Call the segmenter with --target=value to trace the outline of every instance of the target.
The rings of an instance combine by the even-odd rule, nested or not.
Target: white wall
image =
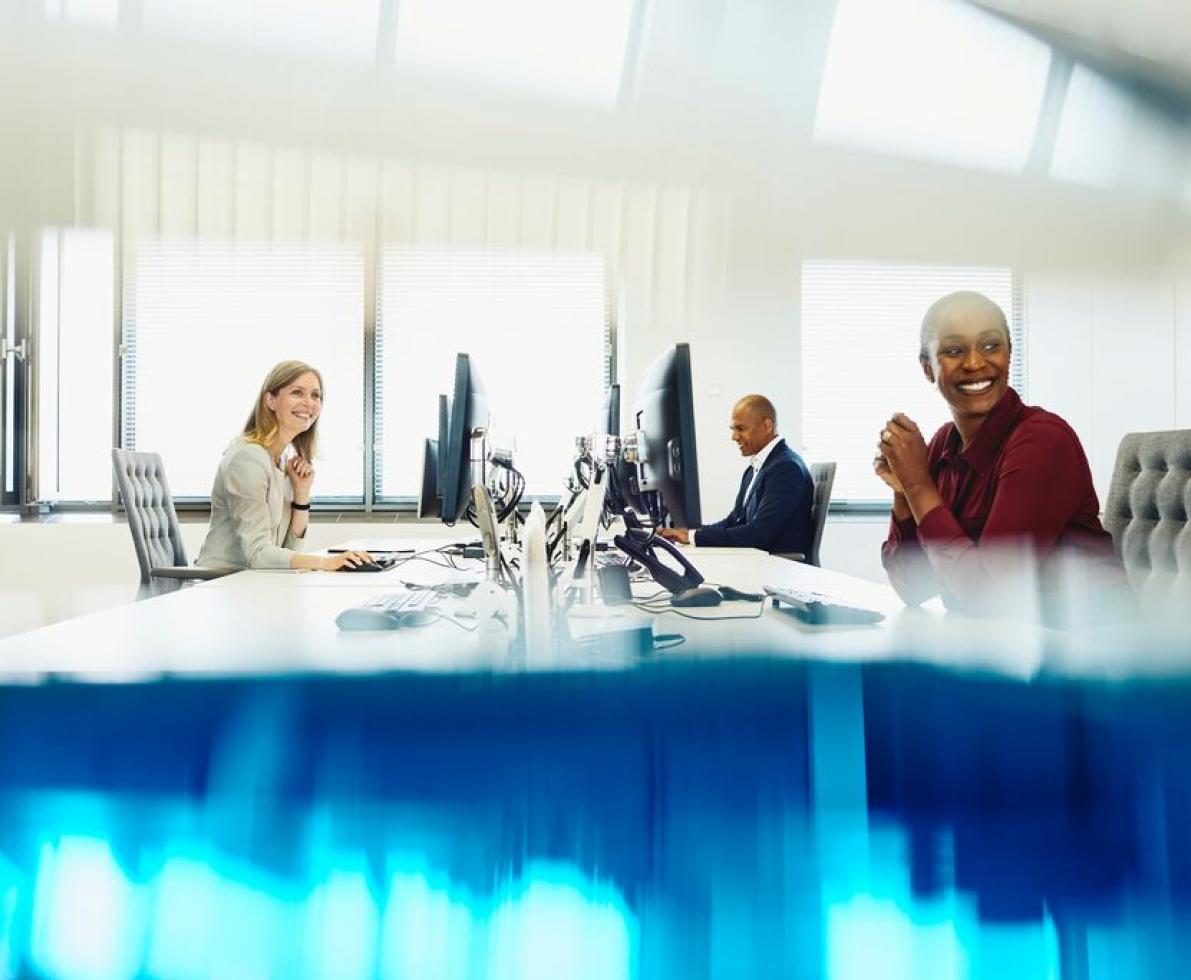
[[[1191,427],[1191,280],[1175,270],[1092,272],[1056,271],[1027,274],[1026,285],[1028,401],[1059,413],[1076,429],[1088,455],[1102,506],[1105,501],[1120,439],[1127,432]]]

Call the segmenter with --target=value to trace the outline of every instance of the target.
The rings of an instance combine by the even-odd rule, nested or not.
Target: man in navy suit
[[[734,407],[731,420],[732,439],[751,463],[743,476],[733,510],[725,519],[693,531],[661,528],[657,533],[668,539],[701,547],[751,547],[774,553],[809,553],[813,535],[811,512],[814,494],[812,477],[802,458],[777,434],[775,406],[765,396],[753,394],[743,397]]]

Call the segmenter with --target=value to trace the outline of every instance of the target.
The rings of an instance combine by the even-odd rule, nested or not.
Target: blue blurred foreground
[[[850,666],[760,661],[657,667],[616,675],[392,676],[94,686],[62,684],[0,690],[0,974],[39,977],[599,977],[1174,977],[1191,961],[1191,686],[1152,680],[1124,683],[963,676],[907,664]]]

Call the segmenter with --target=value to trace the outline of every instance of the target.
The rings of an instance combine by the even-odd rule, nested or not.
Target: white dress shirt
[[[752,471],[750,480],[742,501],[742,506],[746,506],[756,481],[757,475],[776,445],[781,439],[781,435],[777,435],[750,459]],[[695,546],[697,531],[692,530],[689,535],[691,545]]]

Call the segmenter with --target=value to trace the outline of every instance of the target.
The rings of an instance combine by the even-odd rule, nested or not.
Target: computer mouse
[[[441,617],[431,610],[423,609],[404,611],[395,615],[401,628],[414,628],[429,625]]]
[[[722,596],[716,589],[708,587],[698,587],[688,589],[673,596],[670,601],[671,606],[680,608],[717,606],[722,602]]]
[[[403,625],[400,616],[408,614],[399,614],[395,615],[383,609],[366,607],[355,607],[343,610],[336,618],[336,625],[340,630],[351,631],[374,630],[387,630],[399,628]]]
[[[340,567],[338,571],[349,572],[379,572],[385,570],[385,566],[375,561],[367,561],[355,566],[347,564]]]
[[[717,587],[722,597],[726,601],[762,602],[765,598],[764,594],[745,592],[734,588],[730,586],[721,585]]]

